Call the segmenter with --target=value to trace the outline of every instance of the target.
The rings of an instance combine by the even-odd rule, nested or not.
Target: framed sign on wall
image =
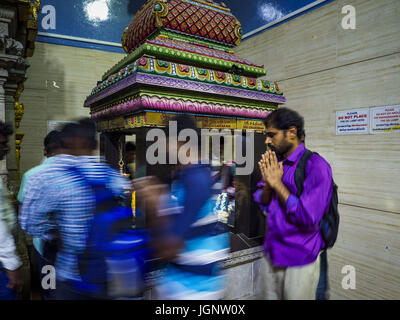
[[[374,134],[377,133],[390,132],[394,130],[400,130],[400,105],[393,106],[375,107],[370,109],[370,133]]]
[[[361,134],[369,134],[369,113],[370,113],[368,108],[363,109],[356,109],[341,111],[336,111],[336,135]]]

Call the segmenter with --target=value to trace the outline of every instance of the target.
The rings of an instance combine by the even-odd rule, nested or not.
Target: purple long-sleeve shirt
[[[314,154],[310,157],[306,167],[306,174],[304,184],[304,189],[299,199],[296,195],[297,191],[294,176],[295,170],[299,161],[306,149],[302,143],[287,159],[283,160],[283,174],[282,181],[291,193],[287,200],[286,209],[282,205],[279,200],[277,195],[274,191],[271,196],[271,201],[268,206],[264,206],[261,201],[263,181],[258,182],[258,189],[253,195],[254,199],[260,206],[264,210],[268,213],[267,218],[267,232],[264,243],[264,250],[267,257],[273,262],[274,266],[287,267],[301,266],[309,264],[315,261],[320,251],[325,246],[319,231],[319,223],[328,209],[332,193],[332,172],[329,164],[321,156]]]

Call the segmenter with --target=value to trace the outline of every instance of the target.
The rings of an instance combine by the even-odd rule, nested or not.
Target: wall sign
[[[357,134],[369,134],[369,114],[370,112],[368,108],[362,109],[357,109],[342,111],[336,111],[336,135]]]
[[[395,105],[397,106],[393,106],[375,107],[370,109],[370,133],[374,134],[375,133],[390,132],[394,130],[400,130],[400,105]]]

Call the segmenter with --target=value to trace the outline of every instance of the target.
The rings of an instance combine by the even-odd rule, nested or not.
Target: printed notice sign
[[[370,133],[390,132],[394,130],[400,130],[400,105],[395,106],[375,107],[370,109]]]
[[[355,134],[369,134],[369,111],[368,107],[363,109],[357,109],[342,111],[336,111],[336,135]]]

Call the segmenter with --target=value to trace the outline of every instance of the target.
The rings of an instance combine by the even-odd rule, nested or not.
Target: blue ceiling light
[[[94,0],[90,1],[86,1],[84,5],[86,15],[89,21],[94,22],[92,23],[97,23],[105,21],[109,19],[109,11],[110,0]]]
[[[281,18],[286,15],[284,12],[271,2],[266,2],[268,3],[262,3],[260,4],[258,9],[258,13],[264,21],[268,23],[276,20]]]

